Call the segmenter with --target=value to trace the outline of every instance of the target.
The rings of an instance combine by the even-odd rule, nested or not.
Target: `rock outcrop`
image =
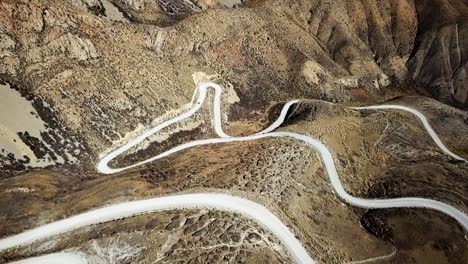
[[[412,75],[412,78],[420,82],[423,90],[427,91],[434,97],[444,102],[453,104],[457,106],[468,107],[468,1],[448,0],[427,1],[421,0],[416,2],[418,17],[418,29],[412,54],[408,62],[408,67]]]

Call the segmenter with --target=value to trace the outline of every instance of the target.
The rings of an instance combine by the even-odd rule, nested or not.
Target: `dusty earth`
[[[376,198],[414,196],[438,199],[468,213],[468,164],[455,161],[441,152],[415,117],[408,113],[396,111],[351,110],[348,106],[390,103],[410,106],[423,112],[446,146],[463,158],[468,158],[468,52],[467,2],[462,0],[322,1],[112,0],[23,1],[19,0],[1,0],[0,9],[0,238],[93,208],[119,202],[176,193],[190,193],[202,191],[224,192],[248,198],[266,206],[287,224],[314,258],[321,263],[348,263],[386,255],[390,257],[366,263],[468,263],[468,234],[452,219],[438,212],[420,209],[364,210],[350,206],[336,197],[316,151],[297,141],[286,139],[271,139],[197,147],[129,171],[114,175],[101,175],[94,169],[100,155],[156,124],[186,110],[192,98],[196,80],[209,79],[223,85],[223,125],[229,135],[247,135],[260,130],[275,120],[284,102],[297,98],[302,99],[288,114],[285,124],[278,129],[309,135],[324,142],[333,154],[342,180],[347,190],[355,196]],[[232,213],[206,210],[177,210],[145,215],[85,228],[29,246],[0,253],[0,263],[63,250],[84,255],[95,263],[291,263],[290,259],[278,240],[253,221]],[[185,122],[171,126],[128,152],[111,165],[117,166],[129,165],[191,140],[214,137],[209,103],[197,114]]]

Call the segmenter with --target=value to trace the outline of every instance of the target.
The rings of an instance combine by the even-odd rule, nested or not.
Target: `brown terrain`
[[[468,160],[468,2],[464,0],[299,0],[295,1],[273,0],[227,1],[215,0],[0,0],[0,238],[95,208],[119,202],[179,193],[222,192],[250,199],[267,207],[293,231],[314,259],[322,263],[468,263],[468,234],[455,220],[441,213],[424,209],[367,210],[351,206],[337,197],[316,151],[296,140],[280,138],[195,147],[134,169],[113,175],[100,175],[95,168],[101,154],[122,144],[145,130],[186,110],[192,98],[196,81],[209,79],[223,86],[222,107],[224,128],[228,135],[249,135],[266,127],[275,120],[284,101],[302,99],[288,113],[286,121],[278,130],[310,135],[327,145],[332,153],[345,188],[354,196],[372,198],[415,196],[439,200],[468,213],[468,163],[457,161],[440,151],[416,117],[406,112],[390,110],[351,110],[349,106],[389,103],[410,106],[424,113],[441,139],[451,151]],[[79,229],[63,235],[0,253],[0,263],[48,253],[66,251],[86,255],[90,263],[292,263],[291,258],[276,238],[256,222],[235,213],[199,209],[157,212]],[[112,166],[130,165],[191,140],[216,137],[212,125],[211,100],[207,100],[201,111],[185,122],[170,126],[112,162]],[[369,259],[386,255],[390,257],[374,260]]]

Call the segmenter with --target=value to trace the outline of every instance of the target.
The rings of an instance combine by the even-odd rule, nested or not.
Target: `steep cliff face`
[[[440,0],[436,1],[429,1],[421,0],[416,2],[418,18],[418,29],[412,54],[407,64],[413,79],[419,81],[425,91],[427,91],[434,97],[444,102],[463,107],[468,106],[468,63],[468,1],[462,1],[452,0],[444,1]]]

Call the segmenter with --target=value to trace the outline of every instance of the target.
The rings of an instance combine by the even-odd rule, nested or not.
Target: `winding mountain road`
[[[180,115],[154,127],[102,158],[97,165],[97,170],[102,173],[109,174],[120,172],[154,161],[189,148],[202,145],[246,141],[272,137],[283,138],[294,138],[312,147],[319,152],[329,178],[335,191],[341,199],[353,205],[364,208],[401,208],[405,207],[420,208],[427,208],[440,211],[452,217],[460,223],[464,229],[468,231],[468,216],[463,212],[447,204],[434,200],[415,197],[410,197],[390,199],[366,199],[353,196],[346,192],[339,178],[334,161],[333,156],[326,146],[319,141],[309,136],[290,132],[272,132],[283,123],[290,108],[297,100],[286,102],[277,120],[264,130],[252,135],[241,137],[231,137],[223,132],[221,117],[221,99],[222,89],[219,85],[209,82],[202,82],[197,85],[196,92],[199,96],[192,104],[192,108]],[[170,209],[203,208],[208,208],[239,213],[255,220],[278,238],[294,260],[299,263],[315,263],[302,244],[282,221],[262,205],[246,199],[225,194],[207,193],[197,193],[195,194],[181,194],[129,202],[120,203],[102,208],[96,209],[26,231],[22,233],[0,240],[0,252],[15,247],[27,245],[35,241],[61,234],[82,227],[141,214]],[[197,140],[182,144],[153,157],[130,166],[119,168],[110,168],[108,164],[112,160],[160,130],[190,117],[200,109],[207,96],[208,89],[215,90],[213,109],[214,129],[219,138]],[[378,105],[380,106],[355,107],[354,110],[369,109],[393,109],[407,111],[417,116],[438,147],[445,153],[458,160],[467,161],[448,150],[431,127],[423,114],[411,108],[397,105]]]
[[[430,136],[439,148],[445,153],[455,159],[461,161],[467,162],[467,160],[457,155],[452,152],[445,146],[436,133],[432,128],[429,123],[426,117],[420,112],[416,110],[409,107],[398,105],[378,105],[374,106],[356,107],[351,107],[351,109],[360,110],[389,110],[387,109],[396,110],[401,110],[406,111],[414,115],[419,119]]]
[[[37,257],[28,258],[23,260],[17,261],[10,263],[11,264],[86,264],[87,260],[83,257],[79,255],[71,253],[66,253],[62,252],[64,253],[55,253],[41,256]]]

